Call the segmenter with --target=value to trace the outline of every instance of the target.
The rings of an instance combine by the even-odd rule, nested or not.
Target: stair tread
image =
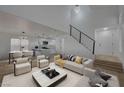
[[[118,57],[105,55],[96,55],[94,63],[94,66],[100,67],[106,69],[119,72],[123,72],[123,67],[121,62]]]

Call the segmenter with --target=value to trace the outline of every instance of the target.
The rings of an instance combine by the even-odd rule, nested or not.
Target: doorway
[[[96,42],[95,53],[97,55],[107,55],[114,56],[118,56],[119,52],[119,30],[116,28],[106,28],[108,29],[103,28],[101,29],[97,29],[95,32],[95,38]]]

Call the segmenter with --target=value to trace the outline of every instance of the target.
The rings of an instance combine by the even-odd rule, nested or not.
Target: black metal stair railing
[[[75,39],[81,44],[85,47],[90,51],[92,52],[93,55],[95,51],[95,40],[93,39],[89,36],[75,27],[71,25],[70,26],[70,36],[71,36]]]

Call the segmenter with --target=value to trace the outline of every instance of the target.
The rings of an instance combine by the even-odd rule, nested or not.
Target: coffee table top
[[[50,64],[49,68],[50,66],[51,69],[55,69],[58,73],[59,71],[59,75],[51,79],[45,75],[45,74],[41,72],[42,69],[37,71],[33,73],[32,74],[33,77],[39,85],[43,87],[47,87],[51,85],[64,77],[67,76],[67,73],[63,71],[63,69],[56,66],[54,65],[56,64]]]

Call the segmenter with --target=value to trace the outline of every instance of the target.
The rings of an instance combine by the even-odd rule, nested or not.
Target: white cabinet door
[[[28,51],[29,43],[30,42],[26,39],[21,39],[20,43],[21,41],[21,51]]]
[[[95,53],[96,51],[96,54],[109,55],[113,55],[113,51],[112,42],[112,32],[110,31],[96,31],[95,35],[96,45],[95,51],[96,49]]]
[[[12,38],[11,41],[11,51],[20,51],[20,39]]]

